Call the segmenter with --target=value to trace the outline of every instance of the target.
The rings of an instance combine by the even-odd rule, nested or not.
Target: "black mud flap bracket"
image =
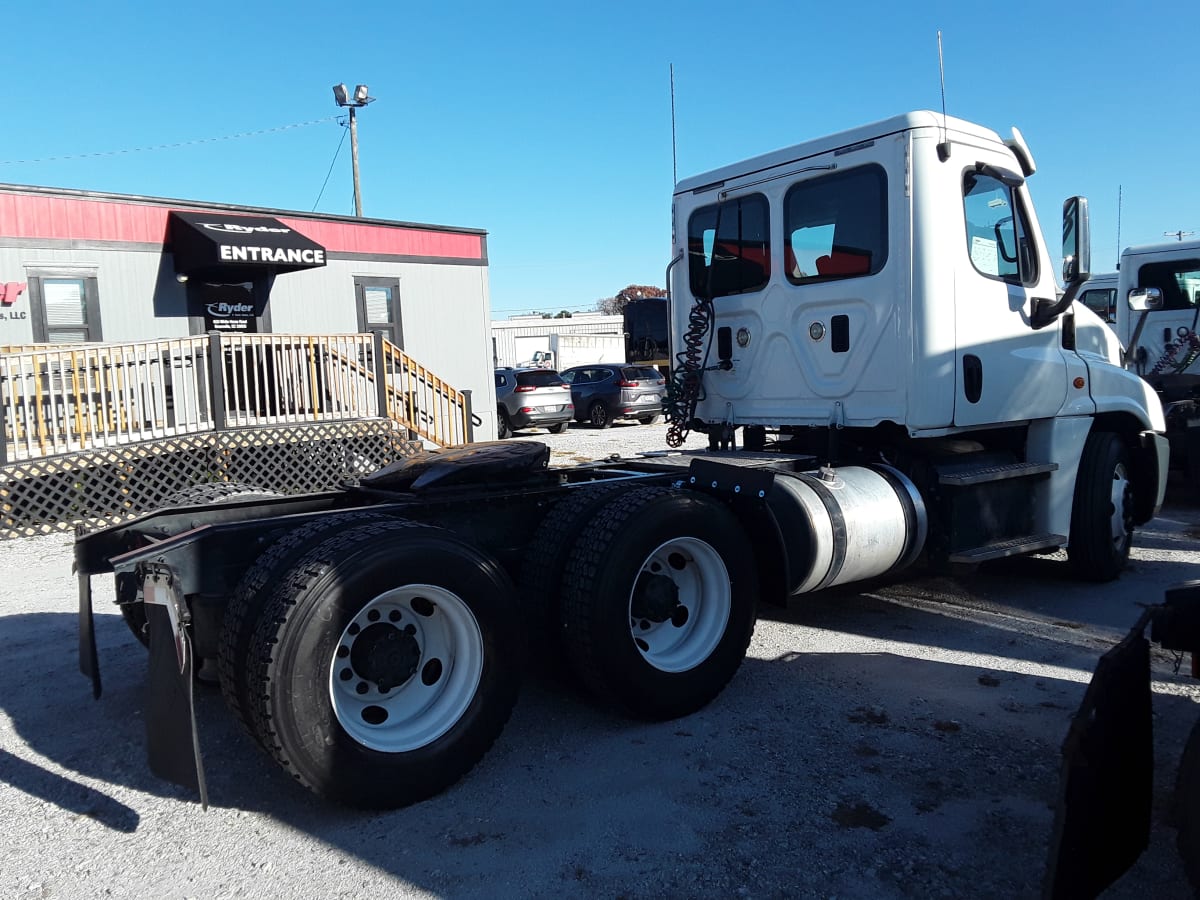
[[[177,580],[167,567],[143,564],[137,568],[148,622],[149,660],[145,717],[149,768],[155,775],[198,792],[203,808],[207,809],[208,799],[196,724],[193,693],[194,675],[194,652],[189,633],[190,614]]]
[[[686,482],[689,487],[729,499],[764,501],[769,493],[774,482],[774,473],[769,470],[738,465],[731,465],[698,458],[691,461]]]

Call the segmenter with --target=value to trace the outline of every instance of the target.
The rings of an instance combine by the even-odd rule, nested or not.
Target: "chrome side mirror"
[[[1154,286],[1147,288],[1139,288],[1129,291],[1127,300],[1129,308],[1134,311],[1149,311],[1158,310],[1163,307],[1163,300],[1162,291]]]

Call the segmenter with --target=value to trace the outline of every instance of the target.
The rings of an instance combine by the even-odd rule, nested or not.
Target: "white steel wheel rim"
[[[1117,551],[1123,550],[1125,543],[1130,539],[1131,521],[1132,488],[1127,469],[1123,463],[1118,463],[1114,468],[1111,487],[1111,515],[1110,520],[1112,544]]]
[[[663,543],[648,556],[639,570],[638,580],[647,575],[667,577],[676,591],[677,609],[686,610],[659,621],[638,614],[637,583],[631,591],[629,603],[629,618],[631,635],[642,657],[657,670],[673,673],[689,671],[704,662],[718,646],[726,631],[731,612],[732,592],[728,570],[720,553],[705,541],[691,537],[680,537]]]
[[[418,749],[440,738],[458,722],[478,692],[484,661],[484,643],[480,626],[467,604],[455,593],[434,585],[414,584],[390,590],[374,598],[360,610],[342,632],[329,668],[329,691],[332,708],[341,727],[359,744],[383,752],[398,753]]]

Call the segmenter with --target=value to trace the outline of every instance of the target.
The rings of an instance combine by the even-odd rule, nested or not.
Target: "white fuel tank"
[[[870,467],[825,468],[813,473],[777,474],[766,500],[780,527],[788,564],[788,589],[794,595],[874,577],[908,566],[921,552],[929,528],[924,501],[914,484],[904,474],[889,466],[879,465]]]

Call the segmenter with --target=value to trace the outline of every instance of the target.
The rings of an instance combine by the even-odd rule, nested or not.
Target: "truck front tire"
[[[743,660],[754,628],[757,580],[752,546],[736,517],[720,501],[694,491],[650,487],[625,490],[602,507],[583,530],[565,566],[561,609],[564,645],[573,668],[597,696],[642,719],[665,720],[689,714],[705,706],[723,690]]]
[[[1105,582],[1116,579],[1127,563],[1132,543],[1134,504],[1128,449],[1118,434],[1100,431],[1088,435],[1081,457],[1076,483],[1068,547],[1068,560],[1076,576],[1086,581]]]
[[[322,797],[360,808],[394,809],[435,795],[461,778],[488,750],[509,718],[518,692],[521,631],[512,584],[497,562],[441,529],[400,520],[357,526],[318,543],[284,574],[265,605],[252,641],[249,685],[254,726],[261,743],[293,777]]]

